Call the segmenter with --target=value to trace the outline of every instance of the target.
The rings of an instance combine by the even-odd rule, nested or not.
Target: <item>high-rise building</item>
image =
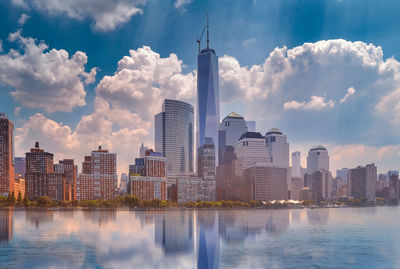
[[[201,50],[198,55],[197,78],[197,124],[196,135],[197,149],[205,143],[205,138],[208,137],[213,138],[215,149],[219,149],[218,141],[218,128],[220,121],[219,83],[218,57],[216,55],[214,50],[209,47],[209,36],[208,19],[207,22],[207,44],[206,48]],[[215,160],[218,161],[218,151],[216,151],[216,156]]]
[[[245,177],[247,182],[252,185],[251,199],[258,201],[262,201],[281,200],[287,199],[288,190],[287,181],[287,168],[269,163],[251,163],[245,171]]]
[[[71,198],[66,200],[76,200],[77,198],[76,187],[76,183],[78,171],[78,167],[74,164],[74,160],[72,159],[65,159],[59,161],[59,164],[55,164],[54,167],[55,173],[61,173],[65,174],[65,178],[67,186],[67,188],[71,188]]]
[[[150,177],[142,176],[131,176],[129,180],[128,187],[128,193],[137,197],[142,200],[151,200],[156,199],[163,200],[167,200],[167,178]]]
[[[312,191],[312,195],[313,199],[312,199],[316,204],[320,204],[321,201],[326,201],[331,202],[332,200],[332,177],[330,172],[322,169],[320,171],[316,171],[311,174],[307,174],[307,181],[306,185],[308,188],[309,186]]]
[[[198,148],[198,176],[203,179],[203,187],[202,192],[203,196],[203,200],[214,201],[216,197],[216,193],[215,162],[215,151],[214,144],[212,138],[206,137],[204,144]]]
[[[236,175],[240,177],[243,175],[243,171],[247,168],[249,164],[258,162],[259,163],[268,163],[269,161],[266,149],[266,145],[264,137],[258,132],[247,132],[243,134],[235,144],[234,149],[236,155],[235,166],[234,170]]]
[[[120,181],[119,190],[120,193],[125,194],[127,193],[127,187],[129,179],[129,178],[126,173],[122,173]]]
[[[347,183],[349,169],[347,168],[344,168],[336,170],[336,177],[340,177],[342,179]]]
[[[26,167],[26,162],[25,157],[16,157],[14,158],[15,168],[15,175],[21,175],[23,179],[24,177],[25,179]]]
[[[399,175],[398,171],[390,171],[388,172],[389,176],[389,199],[393,201],[398,201],[399,197]],[[391,172],[393,173],[390,173]]]
[[[14,126],[12,121],[10,121],[4,113],[0,113],[0,195],[7,195],[14,191],[15,179],[14,153],[13,136],[13,130]]]
[[[302,177],[301,168],[301,153],[298,151],[294,151],[296,152],[292,152],[292,177],[295,178],[300,178]]]
[[[218,164],[226,163],[232,160],[226,160],[225,154],[227,150],[227,146],[234,146],[237,141],[239,140],[240,136],[248,131],[246,124],[246,122],[242,116],[234,112],[232,112],[223,119],[219,126],[218,137],[219,141],[218,146],[219,144],[219,151],[218,155],[219,157]]]
[[[166,160],[166,167],[167,175],[187,175],[194,172],[193,163],[193,135],[194,113],[193,106],[187,103],[181,101],[165,99],[163,103],[162,108],[162,112],[155,116],[155,151],[162,153]]]
[[[91,156],[84,156],[84,161],[82,163],[82,168],[81,173],[84,174],[90,174],[92,172],[92,168],[91,164],[92,166]]]
[[[35,142],[35,147],[30,149],[30,152],[26,152],[26,173],[25,186],[27,195],[30,200],[35,200],[42,196],[47,196],[54,200],[63,200],[70,199],[71,195],[71,190],[68,186],[65,175],[64,173],[58,173],[54,171],[53,154],[46,152],[39,147],[39,142]]]
[[[311,174],[322,169],[326,171],[329,171],[329,157],[327,149],[323,146],[319,145],[315,146],[313,146],[309,151],[307,159],[307,173]]]
[[[145,163],[144,176],[151,177],[155,177],[164,178],[166,177],[165,164],[166,160],[162,153],[156,152],[152,150],[147,150],[145,153]]]
[[[143,141],[140,148],[140,156],[138,157],[143,158],[144,158],[146,154],[146,151],[150,149],[149,148],[144,146]]]
[[[116,153],[111,153],[99,146],[98,150],[92,151],[90,158],[85,157],[84,163],[87,163],[85,170],[85,172],[91,172],[88,174],[81,173],[77,179],[77,200],[108,200],[114,198],[118,187],[118,177],[116,171],[117,170],[116,163]],[[89,167],[88,161],[90,161],[90,171],[87,171]]]
[[[357,199],[365,199],[375,202],[375,190],[377,178],[377,167],[373,164],[369,164],[364,167],[363,166],[359,166],[355,168],[349,170],[348,179],[348,194],[350,198]]]
[[[270,163],[283,167],[288,168],[289,166],[289,144],[287,141],[287,136],[283,134],[280,130],[276,128],[272,128],[267,132],[265,136],[267,153],[268,158]]]

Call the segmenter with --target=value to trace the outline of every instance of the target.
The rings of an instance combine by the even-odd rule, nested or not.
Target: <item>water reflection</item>
[[[400,252],[400,232],[394,224],[400,222],[399,210],[391,208],[352,208],[348,209],[250,210],[150,211],[116,211],[112,210],[78,211],[26,211],[0,210],[0,242],[6,242],[0,245],[0,268],[209,268],[304,268],[312,262],[315,267],[326,268],[339,261],[338,268],[366,268],[370,265],[376,268],[399,268],[400,260],[396,254]],[[375,263],[365,262],[364,258],[374,259]],[[348,266],[349,258],[356,266]],[[378,261],[387,261],[383,265]],[[363,223],[362,230],[359,223]]]
[[[45,223],[49,223],[53,222],[54,215],[54,211],[52,210],[46,210],[34,211],[28,210],[27,212],[26,210],[25,217],[27,222],[30,223],[38,230],[40,226],[41,225]]]
[[[0,242],[7,242],[11,240],[13,235],[13,220],[14,210],[12,209],[5,209],[0,211]]]

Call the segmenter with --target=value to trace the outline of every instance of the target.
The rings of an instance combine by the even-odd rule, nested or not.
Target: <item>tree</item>
[[[52,201],[50,197],[46,196],[40,196],[37,200],[37,205],[40,207],[51,207],[52,205]]]
[[[11,193],[9,193],[8,198],[8,205],[10,206],[14,206],[16,202],[16,200],[14,191]]]
[[[20,202],[22,201],[22,195],[20,191],[18,193],[17,201]]]
[[[23,200],[22,200],[25,207],[27,207],[30,203],[29,199],[28,198],[27,193],[25,192]]]

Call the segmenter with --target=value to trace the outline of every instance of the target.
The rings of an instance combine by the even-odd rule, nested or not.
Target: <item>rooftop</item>
[[[321,145],[313,145],[315,146],[311,147],[310,151],[320,150],[327,151],[326,147],[325,147]]]
[[[243,134],[242,134],[240,138],[238,139],[241,140],[245,138],[259,138],[263,139],[263,135],[262,137],[261,133],[257,132],[247,132]]]
[[[265,134],[268,135],[273,134],[277,134],[282,135],[282,132],[277,128],[272,128]]]
[[[232,112],[228,114],[223,120],[223,121],[227,119],[228,118],[243,119],[244,119],[242,116],[235,112]]]

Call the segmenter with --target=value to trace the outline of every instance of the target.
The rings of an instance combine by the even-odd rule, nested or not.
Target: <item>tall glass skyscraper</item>
[[[218,149],[218,130],[220,119],[219,96],[219,81],[218,58],[213,49],[209,48],[209,39],[208,20],[207,23],[207,47],[199,52],[198,57],[197,80],[197,148],[203,145],[206,137],[210,137],[214,142],[215,149]],[[218,159],[218,150],[216,150],[216,162]]]
[[[163,154],[166,159],[166,171],[167,175],[188,175],[193,173],[193,133],[194,109],[192,105],[181,101],[166,99],[162,106],[162,112],[155,116],[155,151]]]

